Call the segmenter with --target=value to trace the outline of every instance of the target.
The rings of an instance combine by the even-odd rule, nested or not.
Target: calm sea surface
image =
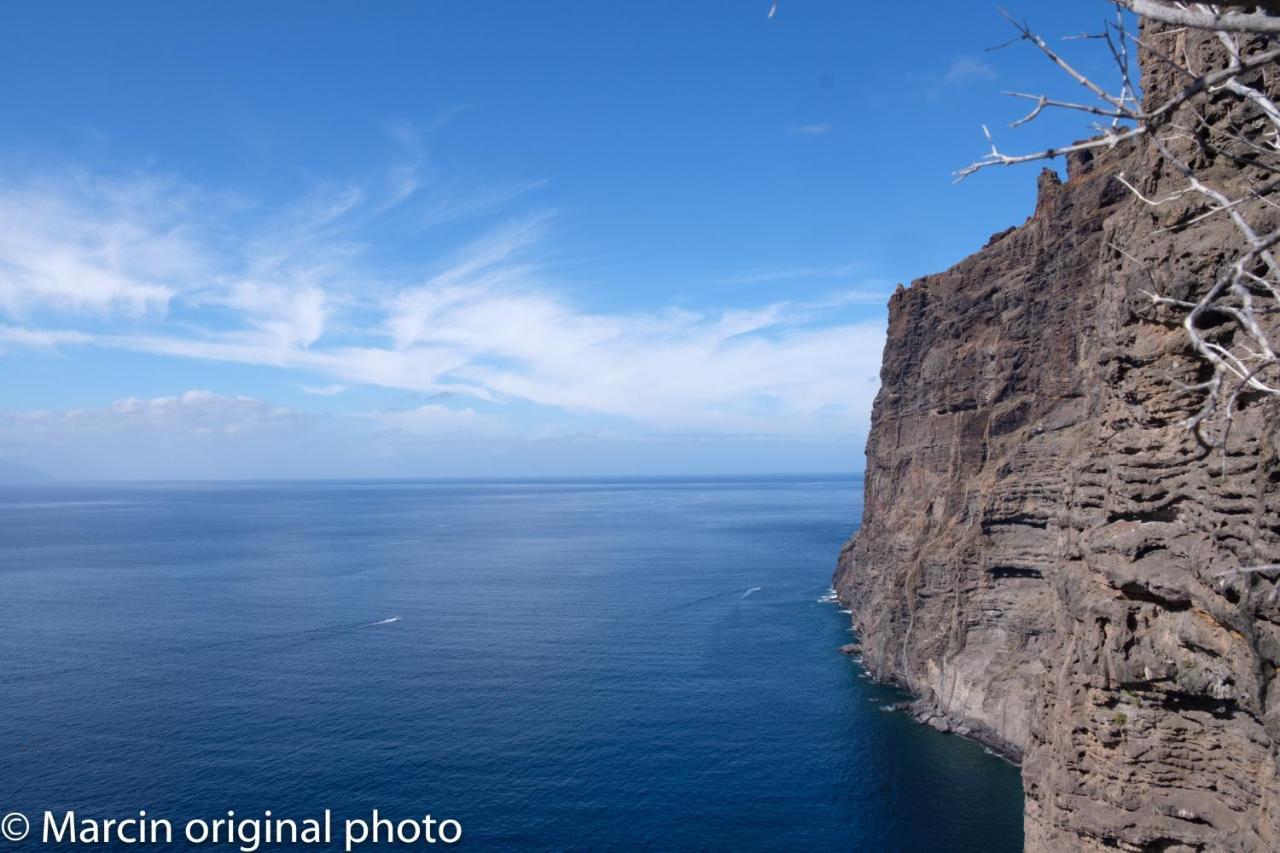
[[[860,486],[851,480],[763,479],[493,483],[166,484],[0,487],[0,812],[75,809],[79,817],[130,817],[140,809],[175,820],[240,815],[367,817],[373,807],[389,817],[452,817],[464,826],[463,849],[1016,850],[1022,844],[1018,771],[970,744],[880,709],[898,696],[869,682],[835,649],[849,639],[848,618],[822,599],[838,550],[860,514]]]

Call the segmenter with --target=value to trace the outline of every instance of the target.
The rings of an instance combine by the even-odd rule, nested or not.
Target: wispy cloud
[[[179,395],[142,399],[130,397],[117,400],[105,407],[58,410],[36,410],[0,415],[0,423],[11,430],[19,429],[26,433],[74,428],[82,432],[129,432],[152,429],[196,435],[218,434],[232,435],[246,431],[295,421],[301,415],[287,408],[273,405],[247,396],[218,394],[207,390],[190,390]]]
[[[126,397],[102,406],[10,412],[0,411],[0,457],[24,460],[31,468],[64,478],[148,479],[249,477],[270,474],[278,476],[305,476],[305,462],[334,457],[334,441],[326,441],[327,454],[321,455],[312,441],[318,418],[247,396],[222,394],[206,390],[191,390],[173,395],[148,398]],[[307,456],[302,465],[279,467],[301,449]]]
[[[817,302],[775,301],[750,307],[610,311],[582,304],[549,278],[545,261],[554,214],[544,209],[512,209],[537,182],[477,193],[467,203],[496,219],[467,245],[390,266],[377,260],[379,234],[388,217],[421,225],[441,201],[427,190],[383,176],[323,186],[293,203],[273,208],[212,193],[172,180],[109,181],[84,175],[36,180],[0,193],[0,318],[0,342],[5,344],[104,348],[210,361],[271,366],[305,375],[307,394],[335,395],[357,384],[439,395],[451,402],[373,416],[386,428],[424,433],[476,428],[484,419],[462,400],[498,408],[520,401],[569,413],[620,418],[647,429],[753,434],[828,434],[863,428],[876,388],[883,322],[859,320],[841,309],[869,295],[847,290]],[[857,265],[752,271],[735,279],[742,283],[852,276]],[[177,412],[228,401],[195,398],[162,404]]]
[[[997,73],[993,66],[983,60],[968,55],[955,58],[941,79],[942,84],[949,86],[962,86],[985,80],[993,80],[997,77]]]
[[[388,410],[363,413],[357,416],[372,421],[388,429],[416,436],[442,437],[451,435],[474,437],[479,433],[496,431],[497,425],[489,419],[479,415],[473,408],[453,409],[437,404],[427,404],[415,408],[403,410]]]
[[[751,284],[808,279],[838,279],[851,277],[865,273],[865,266],[857,262],[829,265],[805,265],[790,267],[768,268],[749,270],[721,279],[721,283],[736,284]]]
[[[0,325],[0,344],[9,343],[20,346],[44,348],[70,344],[88,344],[93,342],[92,336],[72,330],[49,330]]]
[[[190,286],[207,268],[197,236],[191,233],[189,198],[177,184],[164,179],[107,180],[74,173],[61,179],[31,181],[22,186],[9,181],[0,192],[0,310],[14,318],[45,307],[71,314],[122,314],[133,316],[165,312],[182,282]]]
[[[329,397],[340,395],[349,389],[348,385],[335,383],[321,386],[305,385],[301,387],[305,393],[316,396]]]
[[[833,129],[833,124],[830,122],[815,123],[794,125],[789,128],[790,135],[808,136],[812,137],[826,135]]]
[[[438,187],[431,203],[420,215],[420,224],[426,228],[453,221],[481,216],[503,210],[523,196],[549,186],[545,179],[512,183],[477,189],[465,189],[454,186]]]

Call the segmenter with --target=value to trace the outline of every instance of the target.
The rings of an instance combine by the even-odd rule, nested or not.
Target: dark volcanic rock
[[[1202,370],[1174,316],[1150,304],[1151,278],[1128,255],[1149,267],[1158,287],[1171,291],[1211,278],[1235,234],[1226,222],[1213,220],[1184,231],[1160,230],[1187,211],[1153,211],[1133,200],[1114,175],[1150,176],[1141,189],[1158,198],[1179,184],[1150,146],[1071,159],[1066,183],[1045,171],[1034,216],[945,273],[924,278],[892,295],[882,377],[868,441],[864,522],[841,556],[834,585],[852,612],[867,668],[919,696],[911,711],[930,725],[971,735],[1023,760],[1028,850],[1280,850],[1280,678],[1280,606],[1272,596],[1274,575],[1219,580],[1221,570],[1276,561],[1280,551],[1280,408],[1274,400],[1248,399],[1238,412],[1229,454],[1207,457],[1182,424],[1199,400],[1183,390]],[[1182,35],[1174,55],[1203,67],[1217,60],[1213,43]],[[1177,85],[1175,70],[1148,62],[1147,97],[1162,99]],[[1202,163],[1218,180],[1231,181],[1238,166]]]

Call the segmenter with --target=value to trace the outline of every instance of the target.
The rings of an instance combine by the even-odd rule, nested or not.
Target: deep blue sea
[[[79,817],[131,817],[140,809],[178,821],[264,813],[301,819],[331,808],[334,817],[453,817],[464,827],[461,848],[499,850],[738,850],[1013,851],[1021,847],[1021,791],[1017,770],[971,743],[921,727],[900,713],[881,710],[899,696],[870,682],[836,648],[850,639],[848,617],[823,599],[838,550],[861,516],[858,482],[807,477],[514,483],[394,482],[0,486],[0,812],[74,809]]]

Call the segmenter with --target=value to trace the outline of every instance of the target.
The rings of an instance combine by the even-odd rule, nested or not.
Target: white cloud
[[[449,187],[442,187],[436,192],[432,202],[420,215],[419,220],[423,226],[429,227],[457,220],[489,214],[502,210],[523,196],[548,186],[548,182],[543,180],[514,183],[476,190],[465,190]]]
[[[321,464],[336,457],[333,438],[317,442],[319,419],[248,396],[220,394],[205,390],[191,390],[180,394],[150,398],[124,397],[104,406],[0,413],[0,458],[21,459],[33,468],[63,479],[100,479],[239,478],[261,476],[316,476]],[[290,456],[301,453],[306,457],[290,461]]]
[[[788,130],[792,135],[809,136],[820,136],[825,135],[833,129],[833,124],[830,122],[822,122],[818,123],[794,125]]]
[[[0,419],[8,428],[30,433],[73,428],[79,432],[131,432],[156,429],[166,432],[180,432],[190,435],[233,435],[248,430],[271,427],[296,421],[300,414],[284,407],[275,406],[247,396],[217,394],[206,390],[191,390],[179,395],[143,399],[131,397],[119,399],[107,406],[96,408],[77,408],[57,411],[39,410],[0,415]]]
[[[973,57],[964,56],[955,58],[942,79],[943,84],[951,86],[961,86],[984,80],[994,80],[997,76],[997,72],[989,63]]]
[[[348,390],[350,386],[335,383],[321,386],[303,385],[302,390],[306,393],[311,395],[328,397],[340,395]]]
[[[41,307],[66,313],[123,314],[133,316],[164,312],[177,292],[175,281],[194,287],[206,267],[196,235],[192,234],[186,192],[172,181],[150,178],[116,181],[78,174],[53,181],[37,181],[23,185],[8,181],[0,192],[0,309],[11,316],[21,316]]]
[[[84,177],[29,182],[25,189],[0,192],[0,318],[0,343],[85,346],[288,369],[324,380],[304,387],[309,394],[334,395],[354,384],[453,395],[499,404],[523,402],[579,414],[625,419],[641,429],[735,434],[830,435],[864,428],[876,386],[884,322],[852,320],[842,308],[884,296],[854,289],[820,302],[779,301],[750,307],[608,311],[583,305],[547,278],[543,249],[552,219],[547,211],[511,217],[452,254],[392,268],[372,260],[384,215],[410,221],[437,202],[398,166],[388,178],[323,187],[294,204],[272,211],[169,181],[114,182]],[[131,404],[115,415],[142,418],[191,413],[192,422],[220,423],[210,410],[256,412],[246,398],[184,397]],[[432,433],[474,426],[484,420],[473,411],[427,406],[411,412],[379,413],[374,420],[399,431]],[[757,271],[738,278],[743,282],[851,276],[857,265]]]
[[[435,404],[427,404],[416,408],[405,410],[389,410],[364,413],[361,417],[367,418],[386,428],[419,436],[473,436],[481,432],[492,432],[497,426],[470,408],[458,410]]]
[[[862,264],[855,262],[825,266],[808,265],[784,268],[762,269],[745,272],[723,279],[723,283],[746,284],[768,283],[785,280],[820,279],[833,279],[849,277],[863,272],[864,268]],[[877,296],[880,301],[887,301],[887,295]]]
[[[52,347],[60,345],[93,343],[93,337],[83,333],[71,330],[47,330],[26,328],[4,325],[0,325],[0,343],[6,342],[17,345],[31,347]]]
[[[308,347],[322,336],[329,313],[328,296],[324,290],[316,285],[298,281],[288,284],[247,280],[238,280],[231,283],[222,295],[208,299],[208,303],[228,308],[237,313],[266,340],[273,341],[283,348]]]
[[[346,416],[306,414],[252,398],[197,391],[156,398],[126,398],[102,407],[0,414],[0,470],[8,459],[61,479],[200,479],[459,476],[556,476],[580,474],[647,474],[656,471],[699,473],[740,473],[745,469],[772,473],[855,468],[860,436],[839,432],[817,437],[765,434],[653,431],[585,425],[572,418],[514,429],[471,408],[451,409],[435,403],[400,411],[365,411]]]

